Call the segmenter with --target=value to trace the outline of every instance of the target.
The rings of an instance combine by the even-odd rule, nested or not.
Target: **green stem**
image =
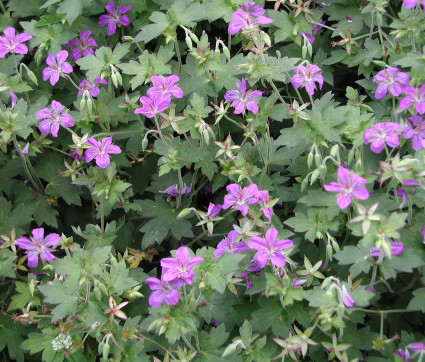
[[[104,233],[104,211],[103,196],[101,196],[100,199],[100,208],[101,224],[101,237],[103,237]]]
[[[138,133],[142,132],[140,130],[136,131],[132,131],[131,130],[127,131],[123,131],[105,132],[96,134],[91,136],[92,138],[96,138],[102,136],[107,136],[119,134],[137,133]]]
[[[242,129],[243,129],[245,128],[234,120],[229,117],[225,114],[224,117],[231,122],[237,126]]]
[[[180,51],[177,38],[176,37],[175,44],[176,53],[178,60],[178,65],[177,74],[180,74],[182,63]]]
[[[7,12],[5,8],[2,0],[0,0],[0,7],[2,10],[5,15]]]
[[[75,82],[72,80],[71,76],[70,76],[67,74],[65,74],[65,77],[72,83],[70,84],[74,84],[72,85],[79,90],[80,90],[79,86],[77,86]]]
[[[380,313],[380,339],[383,340],[383,336],[384,320],[384,313]]]
[[[372,310],[360,308],[353,307],[352,310],[366,312],[366,313],[381,314],[381,313],[383,314],[402,313],[419,312],[419,310],[408,310],[402,309],[384,310]]]
[[[179,208],[181,203],[181,199],[183,187],[183,182],[182,178],[181,169],[180,167],[178,170],[179,189],[177,200],[176,209],[178,209]]]
[[[157,116],[154,116],[155,125],[156,125],[158,132],[162,141],[169,147],[171,146],[165,139],[163,135],[158,121]]]
[[[46,148],[54,150],[67,156],[69,156],[69,154],[65,152],[54,147],[48,146],[49,145],[44,145],[44,148]]]
[[[286,103],[285,102],[281,95],[280,94],[279,90],[278,89],[274,83],[273,80],[269,80],[269,82],[272,87],[276,93],[277,96],[282,103]]]
[[[377,265],[374,265],[373,268],[372,277],[369,285],[369,289],[375,284],[377,273]]]

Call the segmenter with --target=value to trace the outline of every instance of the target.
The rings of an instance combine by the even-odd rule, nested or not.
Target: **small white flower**
[[[55,352],[64,348],[66,349],[70,348],[72,344],[72,340],[70,335],[68,334],[64,334],[60,333],[52,342],[52,347]]]

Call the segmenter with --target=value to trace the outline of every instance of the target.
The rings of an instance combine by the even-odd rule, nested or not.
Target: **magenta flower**
[[[209,205],[206,216],[205,216],[207,220],[210,220],[219,215],[222,207],[223,206],[218,204],[216,205],[210,202]]]
[[[11,27],[3,29],[4,37],[0,37],[0,59],[10,52],[14,52],[16,54],[28,54],[28,47],[22,43],[31,39],[32,39],[32,35],[25,33],[18,34],[16,37],[15,32],[15,28]]]
[[[257,197],[261,203],[261,208],[265,217],[270,218],[273,216],[273,210],[271,209],[269,204],[270,202],[269,192],[266,190],[261,190],[257,192]]]
[[[413,342],[406,346],[406,347],[410,349],[414,352],[417,353],[415,352],[425,351],[425,347],[424,343],[420,342]]]
[[[345,286],[346,285],[343,285],[341,291],[343,303],[346,307],[350,308],[354,306],[355,302],[355,301],[347,290]]]
[[[16,94],[14,92],[10,91],[9,93],[11,102],[11,108],[15,108],[14,107],[16,104],[18,100]]]
[[[414,105],[415,105],[416,111],[421,115],[425,113],[425,84],[421,84],[418,88],[411,86],[404,86],[402,92],[406,94],[406,97],[404,97],[400,100],[399,107],[401,109],[407,109]]]
[[[319,84],[319,88],[322,89],[324,80],[322,74],[321,75],[322,70],[317,66],[313,64],[307,64],[306,66],[302,65],[294,67],[293,71],[297,72],[297,74],[293,75],[291,79],[291,83],[295,88],[299,88],[305,86],[306,90],[309,95],[313,95],[316,89],[315,81]]]
[[[408,9],[415,7],[419,0],[403,0],[403,6]],[[425,0],[422,0],[423,11],[425,12]]]
[[[375,92],[375,99],[382,99],[387,93],[388,89],[393,96],[399,96],[402,91],[402,87],[408,85],[410,78],[406,73],[402,72],[397,68],[387,68],[377,73],[373,80],[375,82],[379,84]]]
[[[270,258],[270,263],[277,267],[283,267],[286,263],[286,259],[284,255],[279,250],[288,249],[294,246],[293,241],[288,239],[282,240],[277,240],[278,232],[276,228],[270,228],[265,235],[265,239],[255,236],[251,237],[249,241],[249,246],[254,249],[258,250],[254,256],[254,260],[260,268],[264,268]]]
[[[117,25],[118,23],[126,27],[130,23],[128,17],[123,15],[131,10],[131,7],[127,6],[118,7],[116,11],[115,6],[113,0],[107,4],[105,8],[109,14],[105,15],[101,15],[99,21],[99,26],[103,26],[107,25],[107,32],[109,36],[115,34]]]
[[[93,158],[95,158],[97,166],[101,168],[106,168],[110,162],[110,158],[108,154],[121,154],[121,149],[117,146],[112,144],[112,136],[108,137],[102,139],[100,143],[92,137],[88,138],[87,142],[91,147],[85,151],[85,160],[88,164]]]
[[[309,44],[313,44],[315,41],[315,36],[316,35],[305,32],[301,33],[302,32],[298,32],[298,36],[301,37],[305,37],[307,40]]]
[[[201,257],[194,257],[189,259],[189,248],[182,246],[176,250],[176,259],[172,258],[164,258],[161,260],[162,274],[162,279],[167,282],[172,281],[176,279],[180,279],[190,285],[192,284],[194,275],[193,269],[196,264],[205,260]]]
[[[27,155],[29,151],[29,143],[25,143],[27,144],[22,149],[21,151],[23,155],[24,154]]]
[[[365,200],[369,198],[369,193],[367,189],[363,186],[368,182],[363,178],[355,174],[350,175],[350,170],[342,166],[340,166],[337,171],[338,175],[339,182],[332,182],[328,185],[324,185],[325,190],[329,192],[338,192],[337,199],[337,204],[341,209],[345,209],[351,205],[351,197],[353,196],[361,200]]]
[[[402,242],[392,242],[391,245],[391,254],[395,256],[401,255],[403,252],[405,248]],[[386,255],[381,248],[376,247],[372,247],[366,257],[380,257],[380,256],[382,252],[382,258],[386,258]]]
[[[232,16],[232,20],[228,26],[228,33],[233,35],[240,31],[252,31],[256,29],[259,24],[268,24],[273,22],[273,19],[264,16],[265,10],[259,6],[255,6],[255,2],[243,3],[241,8],[234,12]]]
[[[167,97],[169,102],[171,101],[171,96],[178,98],[182,98],[184,94],[181,88],[173,85],[175,83],[179,81],[179,77],[176,75],[172,75],[165,78],[160,75],[155,75],[150,78],[154,86],[147,90],[147,96],[152,99],[160,95],[163,95]]]
[[[53,100],[51,104],[51,110],[48,108],[44,108],[37,112],[36,117],[37,119],[42,120],[39,125],[39,131],[44,135],[48,135],[50,131],[53,137],[58,137],[58,132],[60,127],[59,123],[64,127],[74,127],[73,117],[67,113],[61,113],[65,106],[58,102]]]
[[[371,147],[372,152],[376,153],[380,153],[385,148],[385,144],[393,148],[398,147],[399,145],[399,135],[393,132],[402,132],[402,126],[394,122],[382,122],[380,123],[374,124],[372,128],[366,130],[363,137],[364,141],[364,144],[368,144],[371,140]]]
[[[261,202],[256,198],[258,192],[258,188],[256,184],[252,184],[246,187],[244,187],[242,191],[238,184],[231,184],[226,187],[226,189],[229,194],[224,196],[223,209],[225,210],[236,204],[236,210],[240,210],[243,216],[247,215],[249,211],[249,207],[246,205],[253,204],[257,204]]]
[[[235,230],[231,230],[228,234],[227,238],[221,240],[217,246],[216,250],[214,252],[215,258],[218,260],[226,251],[230,254],[235,254],[243,251],[247,251],[252,250],[243,240],[237,243],[236,240],[240,234]]]
[[[68,53],[65,49],[56,55],[56,59],[52,54],[48,54],[46,61],[49,67],[44,68],[43,73],[42,71],[43,77],[43,81],[50,79],[50,85],[54,85],[59,81],[59,76],[63,73],[71,73],[73,70],[72,66],[67,62],[65,61],[68,57]]]
[[[175,289],[183,286],[184,282],[182,280],[178,279],[169,282],[153,277],[149,277],[145,281],[153,291],[149,297],[149,302],[150,306],[155,307],[161,306],[164,301],[169,305],[176,305],[179,300],[179,292]]]
[[[168,108],[170,103],[170,98],[166,95],[159,95],[153,98],[144,96],[140,97],[140,101],[143,107],[135,109],[134,114],[144,114],[148,118],[152,118],[156,116],[160,112]]]
[[[172,196],[176,197],[180,194],[187,194],[191,192],[191,187],[184,186],[180,193],[177,187],[177,184],[173,184],[165,190],[163,191],[158,191],[161,193],[165,193],[169,195],[168,201],[170,201],[170,200]]]
[[[101,84],[107,84],[107,83],[106,79],[103,79],[99,77],[98,77],[93,81],[95,82],[92,82],[88,79],[83,79],[83,81],[79,84],[79,88],[78,95],[82,95],[86,90],[89,91],[90,95],[93,97],[97,97],[100,92],[100,88],[96,85]]]
[[[421,232],[421,235],[423,244],[425,244],[425,225]]]
[[[408,200],[408,194],[406,190],[400,187],[397,187],[397,196],[402,198],[402,202],[399,207],[400,208],[402,208],[407,204]]]
[[[227,101],[232,101],[231,106],[235,108],[234,114],[245,114],[245,108],[255,114],[258,112],[258,105],[253,99],[261,95],[263,92],[256,90],[246,90],[246,82],[244,78],[242,78],[240,83],[236,82],[236,86],[238,90],[231,90],[227,91],[224,97]]]
[[[32,230],[32,235],[29,239],[25,237],[21,237],[16,240],[16,245],[22,249],[27,250],[27,259],[28,267],[33,268],[37,267],[38,263],[38,256],[43,261],[52,261],[57,258],[50,252],[55,251],[51,247],[55,246],[60,242],[61,238],[58,234],[52,233],[44,237],[44,228],[38,228]]]
[[[394,355],[395,354],[402,358],[404,362],[407,362],[411,360],[412,358],[409,352],[406,348],[402,349],[399,349],[394,351]]]
[[[412,138],[412,148],[416,151],[422,147],[422,141],[425,140],[425,121],[422,121],[422,117],[418,116],[412,116],[406,119],[407,124],[402,133],[403,138],[408,139]]]
[[[94,51],[91,47],[99,47],[94,39],[90,37],[92,31],[86,30],[79,33],[79,38],[75,38],[71,40],[63,46],[68,47],[74,47],[71,52],[70,58],[75,61],[90,54],[94,55]]]

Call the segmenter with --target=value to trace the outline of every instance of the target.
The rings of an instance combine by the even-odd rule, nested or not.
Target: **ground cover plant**
[[[2,360],[80,361],[111,360],[136,361],[269,361],[273,360],[404,361],[424,359],[425,263],[425,119],[425,2],[416,0],[339,0],[327,1],[279,0],[244,2],[237,0],[116,0],[12,0],[0,2],[0,97],[0,351]]]

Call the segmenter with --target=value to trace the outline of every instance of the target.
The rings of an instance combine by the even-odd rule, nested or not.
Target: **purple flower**
[[[246,82],[244,78],[242,78],[240,83],[236,82],[236,86],[238,90],[231,90],[227,91],[224,97],[227,101],[232,101],[231,107],[235,107],[234,114],[245,114],[245,108],[255,114],[258,112],[258,105],[253,99],[261,95],[263,92],[256,90],[252,90],[246,91]]]
[[[404,246],[402,242],[392,242],[391,245],[391,254],[395,256],[401,255],[403,252],[405,247]],[[382,252],[382,258],[386,258],[386,254],[380,248],[376,247],[372,247],[369,252],[367,256],[368,257],[380,257],[380,256]]]
[[[399,207],[400,208],[402,208],[407,204],[408,200],[408,194],[406,190],[400,187],[397,187],[397,195],[398,197],[402,197],[402,202]]]
[[[184,94],[181,88],[173,85],[175,83],[179,81],[179,77],[176,75],[172,75],[165,78],[160,75],[155,75],[150,78],[154,86],[147,90],[147,96],[152,99],[160,95],[164,95],[168,100],[169,103],[171,100],[171,96],[178,98],[182,98]]]
[[[18,100],[16,94],[14,92],[10,91],[9,93],[11,101],[11,108],[15,108],[14,107],[16,104]]]
[[[135,109],[134,114],[144,114],[148,118],[152,118],[156,116],[160,112],[168,108],[170,103],[169,96],[163,95],[159,95],[153,98],[144,96],[140,97],[140,101],[143,107]]]
[[[179,194],[180,193],[177,187],[177,184],[173,184],[165,190],[163,191],[158,191],[161,193],[165,193],[171,196],[177,197]],[[191,187],[187,187],[185,185],[182,189],[181,194],[187,194],[191,192]]]
[[[320,21],[319,23],[321,24],[316,24],[314,25],[312,30],[313,34],[315,34],[319,32],[323,27],[324,26],[321,26],[326,24],[326,21]]]
[[[24,154],[27,155],[29,151],[29,143],[25,143],[27,144],[22,149],[21,151],[23,155]]]
[[[284,266],[286,262],[286,258],[279,250],[288,249],[293,247],[293,241],[288,239],[282,240],[277,240],[278,232],[276,228],[270,228],[265,235],[265,239],[255,236],[251,237],[249,241],[249,246],[254,249],[258,250],[254,256],[254,260],[258,265],[259,267],[264,268],[270,258],[270,263],[276,266],[276,267],[280,267]]]
[[[346,285],[343,285],[341,291],[343,302],[344,305],[349,308],[353,307],[353,306],[355,303],[355,301],[351,296],[347,290],[345,286]]]
[[[240,31],[252,31],[256,29],[258,24],[268,24],[273,22],[273,19],[264,16],[265,10],[259,6],[255,6],[255,2],[243,3],[241,8],[234,12],[232,16],[232,20],[228,26],[228,33],[233,35]]]
[[[293,278],[292,283],[293,288],[297,288],[301,286],[306,283],[306,279],[301,279]]]
[[[52,233],[44,237],[44,228],[38,228],[32,230],[32,235],[29,239],[25,237],[21,237],[16,240],[16,243],[19,248],[26,250],[28,250],[27,255],[27,259],[28,267],[33,268],[37,267],[38,263],[38,256],[43,261],[52,261],[57,258],[51,253],[53,251],[52,247],[56,245],[60,242],[61,238],[58,234]]]
[[[252,204],[257,204],[261,202],[256,198],[258,192],[258,188],[256,184],[252,184],[246,187],[244,187],[242,191],[238,184],[231,184],[226,187],[226,189],[229,194],[224,196],[223,209],[225,210],[236,204],[236,210],[242,211],[241,212],[244,217],[248,214],[249,208],[247,205]]]
[[[261,208],[265,217],[270,218],[273,216],[273,210],[268,206],[270,206],[269,203],[270,202],[269,193],[267,190],[261,190],[257,192],[257,197],[261,203]]]
[[[372,139],[370,147],[373,153],[378,153],[382,152],[385,147],[385,144],[393,148],[399,146],[399,135],[393,132],[401,132],[402,130],[401,125],[394,122],[383,122],[374,124],[372,128],[366,130],[363,137],[364,140],[364,144],[368,144]]]
[[[399,109],[408,109],[414,104],[417,112],[421,115],[425,113],[425,84],[421,84],[418,88],[411,86],[404,86],[402,92],[406,94],[406,96],[400,100]]]
[[[406,348],[404,349],[399,349],[395,351],[394,352],[394,353],[402,358],[404,362],[407,362],[412,359],[412,358],[408,350]]]
[[[313,95],[316,89],[316,85],[315,82],[319,83],[319,87],[321,90],[324,82],[322,74],[321,75],[322,70],[317,66],[313,64],[308,64],[305,66],[301,65],[293,68],[293,71],[297,72],[297,74],[293,75],[291,79],[292,84],[295,88],[299,88],[305,86],[306,90],[309,95]]]
[[[191,285],[193,281],[194,274],[193,269],[196,264],[205,260],[201,257],[194,257],[189,259],[189,248],[182,246],[176,250],[176,259],[172,258],[163,258],[161,261],[161,267],[163,268],[162,275],[162,279],[165,281],[172,281],[176,279],[181,279],[188,284]]]
[[[423,244],[425,244],[425,225],[424,228],[423,228],[421,233],[422,239]]]
[[[425,351],[425,345],[421,342],[413,342],[406,346],[406,347],[410,349],[414,352],[417,353],[415,352]]]
[[[117,146],[112,144],[112,136],[106,137],[102,139],[100,144],[98,141],[91,137],[87,139],[87,144],[92,146],[85,151],[85,161],[90,162],[94,158],[96,159],[96,163],[98,167],[102,168],[106,168],[110,162],[110,158],[108,154],[121,154],[121,149]]]
[[[303,32],[304,33],[298,32],[298,36],[301,37],[305,37],[307,40],[309,44],[313,44],[315,40],[315,35],[309,33]]]
[[[32,39],[32,35],[25,33],[18,34],[16,37],[15,32],[15,28],[11,27],[3,29],[4,37],[0,37],[0,58],[2,58],[11,51],[17,54],[28,54],[28,47],[22,43],[31,39]]]
[[[415,7],[419,0],[403,0],[403,6],[408,9]],[[423,11],[425,12],[425,0],[422,0]]]
[[[373,80],[375,82],[379,84],[375,92],[375,99],[382,99],[386,95],[389,87],[390,93],[394,96],[399,96],[402,91],[402,87],[408,85],[410,78],[406,73],[402,72],[397,68],[387,68],[377,73]]]
[[[63,73],[71,73],[73,70],[72,66],[67,62],[65,61],[68,56],[68,51],[64,50],[56,54],[56,59],[52,54],[48,54],[46,61],[49,67],[44,68],[43,73],[42,71],[43,77],[43,81],[50,79],[50,85],[54,85],[59,81],[59,76]]]
[[[328,185],[324,185],[325,190],[329,192],[338,192],[337,199],[337,204],[341,209],[345,209],[351,205],[351,197],[353,196],[361,200],[365,200],[369,198],[369,193],[367,189],[363,186],[368,182],[363,178],[355,174],[350,175],[350,170],[342,166],[340,166],[337,171],[339,182],[332,182]]]
[[[244,241],[240,241],[238,244],[236,241],[237,237],[240,235],[237,230],[233,230],[228,233],[228,234],[227,238],[221,240],[217,246],[217,248],[214,252],[215,258],[218,260],[226,251],[230,254],[235,254],[244,251],[252,250],[251,249]]]
[[[86,30],[79,33],[79,38],[75,38],[71,40],[63,46],[68,47],[74,47],[71,52],[70,58],[75,61],[90,54],[94,55],[94,51],[91,47],[99,47],[94,39],[90,37],[92,31]]]
[[[219,215],[220,211],[221,211],[222,205],[217,204],[217,205],[214,204],[210,202],[208,208],[206,216],[207,220],[210,220],[215,217]]]
[[[103,26],[107,25],[107,32],[109,36],[115,34],[117,25],[118,23],[124,26],[129,25],[129,20],[127,16],[121,16],[130,11],[132,7],[126,6],[118,7],[118,10],[115,9],[114,1],[112,1],[107,4],[105,8],[109,14],[105,15],[101,15],[99,21],[99,26]]]
[[[403,138],[408,139],[412,138],[412,148],[416,151],[422,147],[422,142],[425,138],[425,121],[422,121],[422,117],[418,116],[412,116],[406,119],[407,124],[402,133]]]
[[[353,21],[353,17],[349,15],[347,15],[346,18],[349,23],[352,23]]]
[[[161,306],[164,301],[169,305],[176,305],[179,300],[179,292],[175,289],[180,287],[185,283],[181,280],[177,279],[173,281],[169,282],[153,277],[149,277],[145,282],[149,285],[150,289],[154,291],[149,295],[149,302],[150,306],[155,307]]]
[[[74,126],[73,117],[67,113],[61,113],[65,106],[58,102],[53,100],[51,104],[51,110],[48,108],[44,108],[37,112],[36,117],[38,120],[42,120],[39,125],[39,131],[44,135],[48,135],[50,131],[53,137],[58,137],[59,123],[64,127],[70,127]]]
[[[99,77],[98,77],[93,81],[95,82],[92,82],[88,79],[83,79],[83,81],[79,84],[79,88],[78,95],[82,95],[86,89],[90,93],[92,97],[97,97],[100,92],[100,88],[96,85],[101,84],[107,84],[107,83],[106,79],[103,79]]]

